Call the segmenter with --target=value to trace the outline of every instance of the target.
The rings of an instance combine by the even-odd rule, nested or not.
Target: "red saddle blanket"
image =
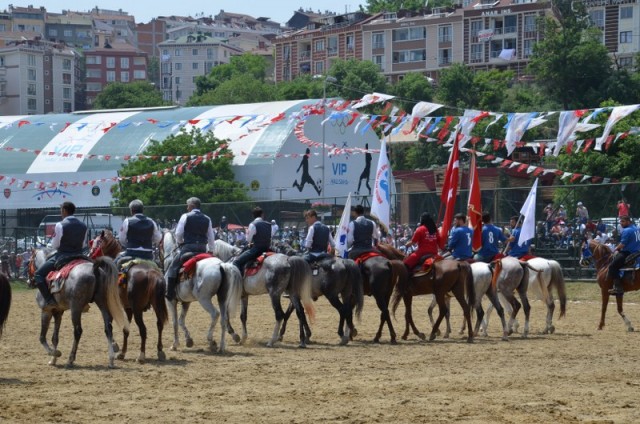
[[[64,280],[68,277],[70,273],[77,265],[88,262],[90,262],[84,259],[75,259],[65,265],[59,270],[52,271],[47,275],[46,280],[49,285],[53,282],[57,280]]]
[[[215,257],[208,253],[202,253],[196,255],[185,262],[182,267],[183,272],[186,277],[189,278],[192,276],[195,271],[196,263],[204,259]]]
[[[379,256],[383,256],[382,254],[378,252],[373,251],[371,252],[367,252],[362,254],[355,259],[355,262],[359,265],[363,264],[365,262],[369,259]]]
[[[426,259],[422,265],[420,272],[421,274],[426,273],[430,273],[433,268],[434,264],[438,262],[443,260],[444,258],[443,257],[439,255],[435,255]]]
[[[519,258],[519,260],[524,261],[528,261],[528,260],[536,258],[537,257],[531,254],[526,254]]]
[[[270,256],[275,254],[275,252],[265,252],[265,253],[261,255],[249,266],[245,267],[244,277],[252,276],[258,273],[262,266],[265,259]]]

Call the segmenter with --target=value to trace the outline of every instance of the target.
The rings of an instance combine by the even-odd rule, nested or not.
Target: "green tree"
[[[402,80],[397,82],[392,88],[391,92],[401,99],[397,102],[403,110],[410,112],[414,104],[418,101],[431,101],[433,98],[433,87],[431,83],[423,74],[415,72],[411,72],[406,74]]]
[[[474,74],[473,70],[464,64],[456,63],[441,71],[438,82],[437,97],[440,101],[450,106],[462,108],[471,107],[475,107],[476,98],[473,94]]]
[[[147,107],[162,106],[168,104],[163,100],[161,92],[157,90],[155,86],[145,81],[139,81],[135,82],[127,83],[116,82],[108,84],[102,92],[97,96],[93,106],[94,109],[113,109],[124,108]]]
[[[249,73],[234,76],[218,85],[214,90],[208,91],[200,95],[193,95],[188,102],[188,106],[216,105],[233,104],[262,102],[266,102],[275,100],[274,86],[256,79]]]
[[[421,0],[367,0],[365,5],[361,5],[360,9],[369,13],[375,13],[389,11],[397,11],[402,9],[409,10],[418,11],[423,9],[425,5],[425,1]],[[436,1],[430,2],[432,7],[452,6],[454,2],[451,0],[434,0]]]
[[[130,181],[123,181],[114,188],[113,196],[117,205],[124,206],[134,199],[140,199],[147,205],[172,205],[183,204],[188,197],[196,196],[204,203],[231,201],[243,201],[248,200],[246,187],[235,181],[231,163],[230,151],[225,148],[220,151],[220,157],[201,163],[190,170],[185,170],[180,174],[152,178],[137,184]],[[214,137],[211,132],[203,132],[195,129],[190,132],[184,132],[169,137],[162,142],[153,141],[143,154],[160,156],[179,155],[202,155],[215,151],[224,143]],[[126,163],[120,172],[121,176],[135,176],[163,170],[184,161],[164,162],[153,159],[145,159]],[[169,217],[158,213],[154,214],[161,218]]]
[[[347,99],[359,99],[365,94],[376,92],[387,92],[389,87],[383,74],[379,72],[377,65],[370,61],[360,61],[352,58],[348,60],[336,60],[327,73],[337,79],[336,84],[327,84],[327,96],[338,96]]]
[[[290,81],[284,81],[277,84],[275,89],[276,93],[275,97],[279,100],[297,100],[315,98],[320,98],[323,94],[323,81],[320,79],[314,79],[309,75],[302,75]]]

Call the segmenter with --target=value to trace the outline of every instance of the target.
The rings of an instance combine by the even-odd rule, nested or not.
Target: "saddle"
[[[422,262],[422,257],[421,259],[422,265],[420,265],[414,270],[413,277],[417,277],[430,274],[435,268],[434,264],[441,261],[445,259],[439,255],[434,255],[436,256],[431,256],[427,258]]]
[[[369,252],[366,252],[362,254],[355,259],[356,264],[361,265],[362,265],[368,260],[374,257],[380,256],[384,256],[381,253],[373,251]]]
[[[120,259],[119,265],[118,284],[126,288],[128,279],[128,273],[131,268],[136,265],[146,265],[154,268],[159,270],[158,265],[153,261],[145,259],[130,257],[132,256],[125,256]]]
[[[263,264],[265,259],[270,256],[275,254],[275,252],[266,252],[257,257],[255,261],[251,262],[245,267],[244,274],[245,277],[252,276],[258,273],[261,268]]]
[[[76,257],[64,258],[56,262],[56,270],[50,272],[46,277],[46,281],[52,294],[60,292],[64,288],[64,283],[72,271],[76,266],[87,262],[92,263],[92,261],[82,255],[81,257]],[[60,263],[61,267],[57,267]]]
[[[206,259],[214,257],[214,256],[208,253],[197,253],[189,252],[182,255],[180,259],[183,263],[183,264],[179,271],[179,280],[182,281],[188,280],[192,278],[195,272],[197,262]]]
[[[634,272],[640,269],[640,252],[636,252],[631,254],[627,257],[623,266],[619,271],[620,278],[624,277],[625,273]]]
[[[310,263],[310,268],[311,266],[313,276],[318,276],[320,268],[324,268],[333,264],[333,257],[327,253],[323,253],[317,257],[313,257],[313,259]]]

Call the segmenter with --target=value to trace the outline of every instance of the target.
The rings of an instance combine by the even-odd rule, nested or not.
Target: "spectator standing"
[[[556,215],[556,220],[566,222],[567,218],[567,214],[565,209],[563,205],[560,205]]]
[[[618,218],[622,217],[623,216],[627,216],[631,217],[630,210],[630,204],[626,202],[628,201],[623,197],[617,204]]]
[[[543,212],[545,215],[546,229],[547,235],[550,233],[553,226],[555,222],[555,211],[552,203],[550,203],[544,208]]]
[[[579,220],[580,225],[581,224],[586,224],[589,218],[589,216],[588,209],[584,206],[582,202],[578,202],[577,205],[576,212],[576,216]]]

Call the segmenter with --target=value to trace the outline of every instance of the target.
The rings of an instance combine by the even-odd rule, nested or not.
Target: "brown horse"
[[[143,312],[152,307],[155,312],[158,332],[157,351],[158,360],[163,361],[167,358],[163,351],[162,338],[163,327],[168,317],[167,307],[164,299],[165,285],[164,277],[158,267],[153,264],[144,262],[131,266],[127,272],[126,285],[119,285],[119,293],[121,301],[125,308],[129,323],[133,317],[140,331],[141,343],[140,351],[137,361],[141,363],[145,361],[147,330],[143,318]],[[120,245],[110,230],[103,230],[93,241],[90,253],[91,258],[101,254],[108,257],[115,258],[121,250]],[[124,359],[128,348],[128,331],[124,335],[122,351],[118,354],[118,359]]]
[[[608,269],[613,256],[611,250],[606,246],[592,239],[589,243],[589,247],[593,254],[597,275],[597,280],[600,287],[602,300],[601,317],[598,330],[602,330],[605,325],[605,318],[610,295],[609,291],[613,286],[613,281],[608,275]],[[624,288],[624,292],[640,290],[640,272],[634,271],[632,272],[625,272],[622,282]],[[616,299],[618,313],[622,318],[629,332],[635,331],[630,321],[626,316],[623,310],[623,295],[618,295]]]
[[[4,273],[0,273],[0,337],[2,336],[3,330],[6,323],[11,305],[12,295],[11,287],[9,281],[7,277]]]
[[[405,302],[405,331],[402,338],[406,340],[409,333],[410,326],[414,333],[424,340],[424,335],[418,331],[413,321],[412,314],[412,297],[420,295],[433,294],[439,307],[439,314],[433,327],[429,340],[434,340],[439,330],[439,326],[448,312],[447,294],[451,291],[462,307],[468,330],[467,342],[473,342],[473,333],[471,327],[471,305],[475,298],[475,289],[471,269],[469,263],[450,260],[443,260],[434,264],[434,270],[427,274],[409,277],[406,267],[402,278],[398,278],[391,301],[394,315],[401,299]],[[400,259],[405,256],[400,251],[389,245],[379,245],[378,249],[389,258]],[[465,289],[467,294],[467,299],[465,299]]]

